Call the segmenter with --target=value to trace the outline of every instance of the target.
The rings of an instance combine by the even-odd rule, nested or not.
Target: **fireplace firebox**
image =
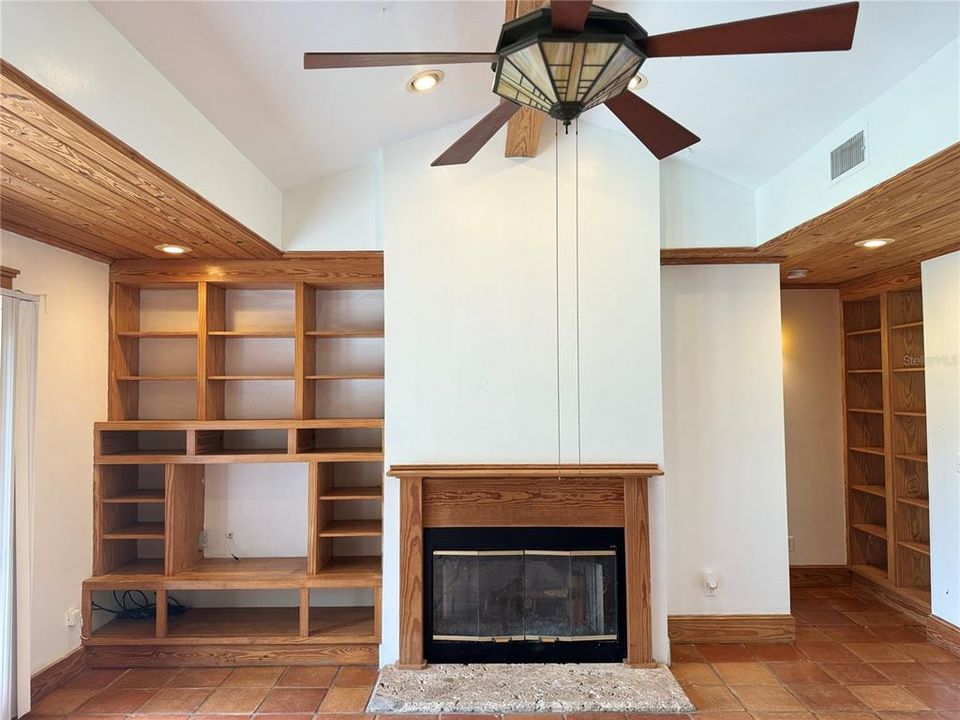
[[[424,581],[424,656],[430,662],[621,662],[626,653],[624,529],[603,527],[554,528],[544,527],[472,527],[468,528],[429,528],[424,531],[423,573]]]

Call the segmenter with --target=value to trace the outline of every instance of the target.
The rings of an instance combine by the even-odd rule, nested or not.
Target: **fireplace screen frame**
[[[423,637],[424,657],[427,662],[457,663],[474,662],[498,663],[525,662],[531,663],[622,662],[627,655],[627,637],[625,544],[624,527],[447,527],[443,528],[424,528],[423,567]],[[617,633],[615,639],[578,639],[574,641],[547,641],[525,638],[508,641],[466,639],[462,640],[434,640],[433,627],[433,567],[434,551],[514,551],[521,549],[529,551],[615,551],[617,579],[616,593],[617,615]]]

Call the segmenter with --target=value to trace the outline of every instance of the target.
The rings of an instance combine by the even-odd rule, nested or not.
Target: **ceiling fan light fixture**
[[[855,246],[867,249],[878,249],[894,242],[893,238],[872,238],[855,242]]]
[[[168,243],[164,243],[154,246],[155,249],[170,255],[179,256],[191,252],[191,249],[185,246]]]
[[[442,81],[444,77],[444,72],[433,69],[420,72],[413,76],[407,84],[407,89],[412,92],[420,94],[429,92],[435,89]]]

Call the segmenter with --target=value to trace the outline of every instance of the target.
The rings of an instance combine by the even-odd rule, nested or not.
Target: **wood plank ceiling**
[[[0,90],[3,96],[0,111],[0,224],[3,228],[107,263],[115,259],[170,257],[154,247],[167,242],[190,247],[191,257],[263,259],[281,256],[280,251],[9,64],[0,61]]]
[[[700,248],[666,249],[661,251],[661,264],[710,264],[756,262],[781,262],[781,284],[786,287],[854,287],[889,282],[899,277],[918,277],[920,261],[960,250],[960,143],[957,143],[825,213],[802,224],[755,248]],[[857,247],[855,242],[871,238],[892,238],[895,242],[875,251]],[[786,277],[788,270],[805,267],[810,272],[806,278],[793,280]]]

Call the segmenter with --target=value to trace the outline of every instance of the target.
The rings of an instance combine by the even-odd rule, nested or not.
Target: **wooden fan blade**
[[[663,57],[825,51],[849,50],[852,46],[858,13],[859,2],[847,3],[780,14],[651,36],[646,39],[644,51],[648,57]]]
[[[610,109],[637,138],[659,159],[665,158],[700,141],[700,138],[654,107],[631,92],[626,92],[605,102]]]
[[[485,116],[435,160],[430,164],[434,166],[442,166],[468,163],[475,155],[512,116],[521,109],[519,105],[508,101],[504,101]]]
[[[587,17],[592,4],[591,0],[553,0],[550,4],[552,23],[552,31],[557,32],[579,32],[583,31]]]
[[[418,53],[414,52],[400,53],[319,53],[309,52],[304,54],[304,69],[350,68],[363,67],[378,67],[393,66],[458,64],[495,62],[498,58],[497,53]]]

